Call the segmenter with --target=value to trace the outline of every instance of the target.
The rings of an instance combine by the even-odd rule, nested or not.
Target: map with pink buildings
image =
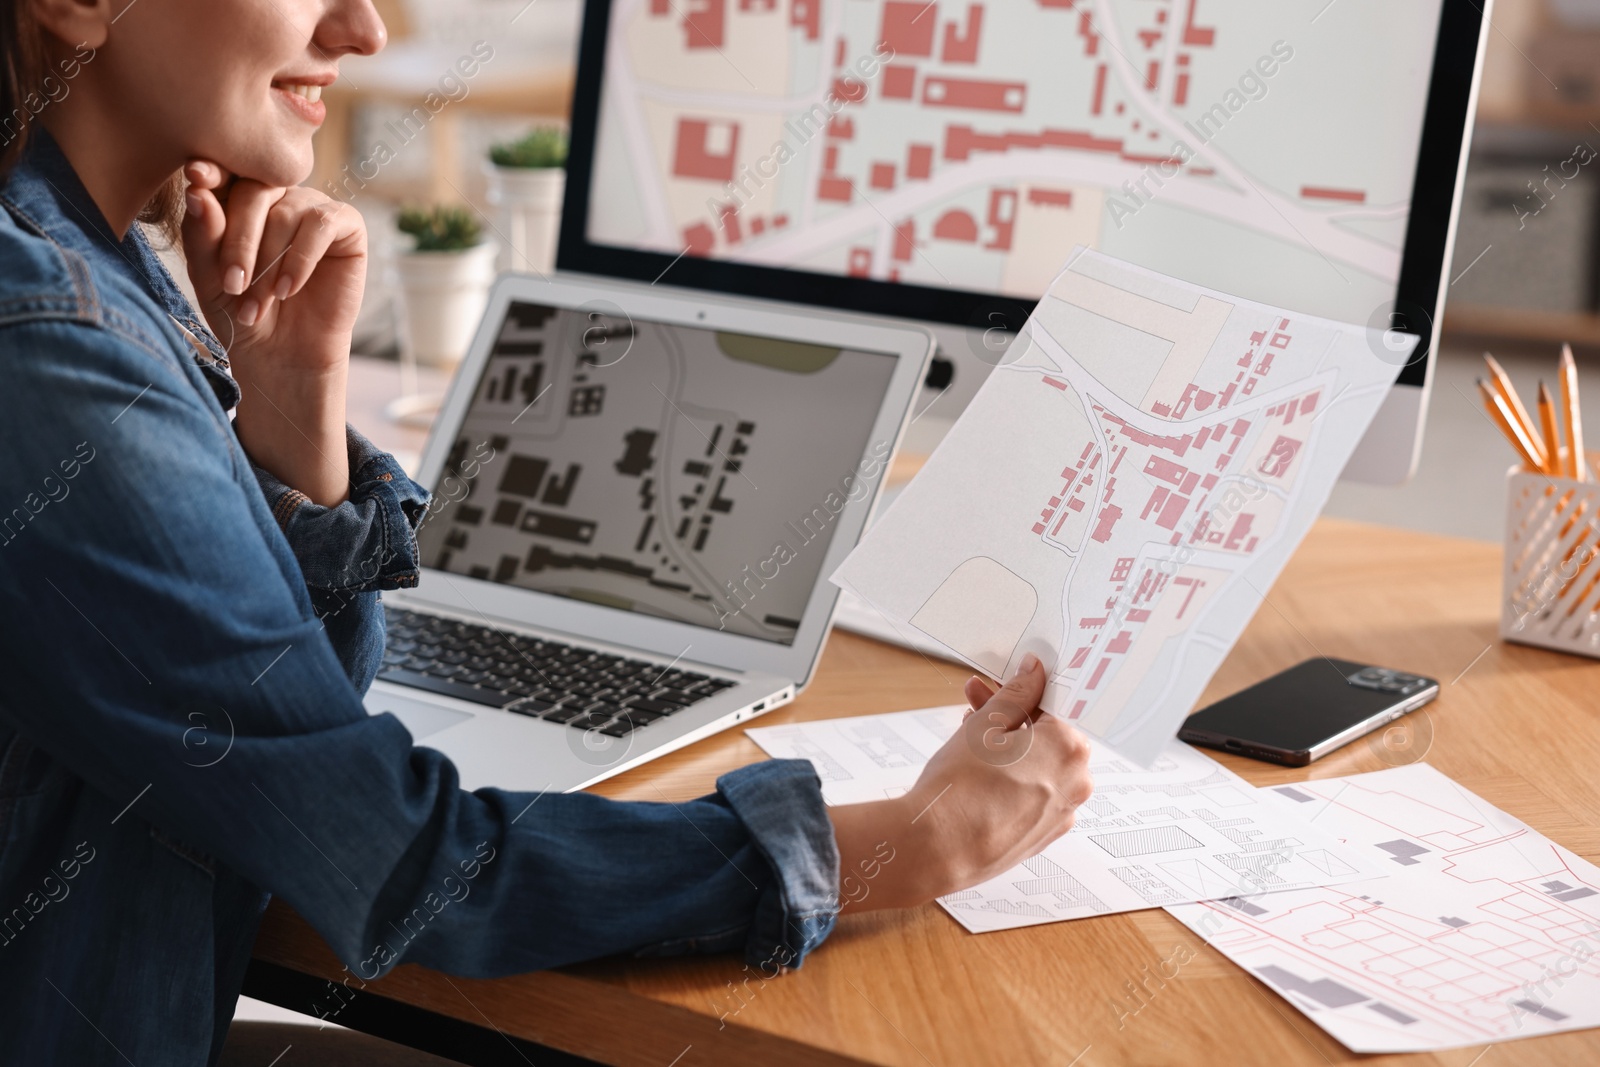
[[[914,631],[993,678],[1009,677],[1027,652],[1038,654],[1052,674],[1043,704],[1134,761],[1148,764],[1168,743],[1315,518],[1404,361],[1377,333],[1229,297],[1082,250],[1053,283],[1008,353],[923,468],[868,533],[832,579],[896,626]]]
[[[1354,849],[1365,863],[1377,860],[1390,876],[1336,886],[1271,893],[1251,898],[1168,906],[1168,910],[1231,960],[1275,989],[1307,1017],[1356,1053],[1404,1052],[1465,1047],[1600,1025],[1600,869],[1475,795],[1425,763],[1377,772],[1277,786],[1257,791]]]
[[[615,0],[607,58],[588,236],[599,243],[930,286],[1039,297],[1076,244],[1253,299],[1359,322],[1393,293],[1409,206],[1439,1],[1345,0],[1332,8],[1270,0],[683,0]],[[1361,78],[1351,78],[1351,56],[1360,56]]]

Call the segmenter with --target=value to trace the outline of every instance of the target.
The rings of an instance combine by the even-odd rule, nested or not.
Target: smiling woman
[[[314,503],[333,507],[345,498],[349,476],[344,444],[344,364],[366,274],[366,235],[357,211],[297,185],[312,169],[312,136],[326,115],[320,91],[335,80],[342,55],[375,53],[386,42],[385,30],[370,3],[308,0],[2,0],[11,57],[0,91],[0,109],[11,110],[40,93],[55,67],[88,48],[97,62],[80,65],[73,98],[29,118],[28,129],[46,131],[74,170],[113,238],[121,241],[137,218],[153,221],[180,238],[206,323],[225,349],[243,397],[234,428],[253,460]],[[20,156],[20,138],[0,163]]]
[[[715,793],[681,804],[618,803],[594,795],[461,791],[455,768],[388,715],[368,716],[361,700],[384,654],[382,593],[419,581],[415,533],[428,499],[396,463],[344,424],[350,334],[366,277],[367,237],[356,209],[301,186],[341,57],[379,50],[386,34],[370,0],[0,0],[0,115],[15,115],[18,131],[0,150],[0,396],[5,402],[0,501],[24,501],[27,519],[0,559],[0,900],[26,900],[73,848],[88,850],[62,907],[27,906],[26,935],[0,943],[0,1064],[217,1063],[268,894],[283,897],[365,981],[404,961],[480,978],[611,955],[741,951],[749,963],[797,966],[830,933],[840,910],[915,905],[998,874],[1066,831],[1088,790],[1086,742],[1036,709],[1045,678],[1036,661],[998,692],[970,683],[982,740],[952,739],[908,795],[828,810],[809,762],[773,760],[724,775]],[[200,308],[190,306],[153,251],[138,218],[164,223],[178,238]],[[993,722],[1033,732],[1026,761],[983,759]],[[867,898],[842,893],[840,876],[887,849],[904,858],[883,869]],[[68,487],[38,481],[73,456],[93,470]],[[441,898],[468,871],[472,893]],[[225,723],[227,744],[198,750]]]

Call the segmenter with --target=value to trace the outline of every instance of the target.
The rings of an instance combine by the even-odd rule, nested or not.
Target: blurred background
[[[1411,483],[1397,489],[1340,483],[1328,508],[1333,515],[1482,539],[1501,537],[1503,476],[1512,454],[1482,413],[1474,387],[1486,349],[1500,358],[1527,397],[1540,377],[1552,379],[1558,345],[1570,340],[1577,353],[1591,412],[1600,405],[1600,0],[1496,0],[1449,285],[1444,330],[1420,468]],[[334,191],[363,210],[373,238],[374,266],[356,340],[360,354],[399,361],[407,337],[400,261],[409,241],[395,226],[401,204],[461,204],[504,246],[506,225],[491,186],[490,146],[566,120],[582,1],[563,0],[377,0],[392,34],[390,47],[376,57],[345,59],[340,83],[328,90],[329,119],[319,136],[314,186]],[[375,406],[366,422],[384,419],[393,394],[437,391],[445,375],[423,361],[416,374],[394,362],[386,372],[363,367],[369,389],[352,391]],[[465,78],[458,64],[481,40],[494,52]],[[389,443],[403,451],[421,449],[421,431],[401,428]],[[424,104],[431,92],[450,101],[434,113]],[[513,264],[545,271],[548,261]]]
[[[1600,201],[1600,0],[1495,0],[1448,288],[1445,315],[1420,464],[1412,483],[1395,489],[1339,483],[1327,514],[1486,540],[1501,540],[1504,520],[1503,475],[1513,455],[1482,412],[1474,382],[1483,372],[1482,353],[1493,351],[1526,397],[1541,378],[1554,385],[1554,363],[1561,342],[1571,342],[1578,358],[1587,410],[1600,410]]]
[[[407,243],[395,225],[403,204],[463,204],[494,239],[497,213],[489,197],[490,146],[515,140],[533,129],[566,125],[583,0],[374,0],[389,30],[390,42],[377,56],[342,58],[340,80],[323,94],[329,116],[316,138],[316,168],[306,184],[354,204],[366,217],[374,251],[373,268],[355,342],[361,354],[398,359],[405,330],[397,258]],[[548,264],[518,264],[518,269],[548,270]],[[460,65],[463,58],[475,73],[465,76]]]

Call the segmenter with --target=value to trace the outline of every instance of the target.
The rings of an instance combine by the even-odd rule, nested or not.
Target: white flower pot
[[[502,249],[500,264],[502,270],[548,274],[553,271],[565,181],[565,169],[504,167],[489,163],[485,168],[488,179],[488,199],[497,209],[496,225],[510,246]]]
[[[399,255],[398,267],[410,352],[418,362],[451,369],[463,359],[487,304],[489,291],[496,276],[497,243],[487,240],[469,249],[457,251],[410,251]]]

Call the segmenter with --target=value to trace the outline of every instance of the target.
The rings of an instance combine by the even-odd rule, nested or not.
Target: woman
[[[366,272],[366,237],[356,210],[305,189],[323,87],[335,80],[339,57],[378,51],[385,31],[369,0],[1,0],[0,383],[7,429],[0,464],[0,663],[0,989],[0,1058],[17,1063],[208,1063],[222,1046],[262,907],[276,893],[312,923],[359,979],[372,979],[402,959],[465,975],[497,976],[609,954],[741,951],[752,965],[796,965],[830,932],[840,909],[912,906],[997,874],[1064,833],[1089,789],[1084,740],[1037,709],[1045,674],[1035,661],[996,694],[973,678],[966,697],[985,713],[937,755],[912,793],[895,800],[825,810],[809,763],[771,760],[724,776],[715,794],[681,805],[459,790],[453,767],[388,716],[368,717],[360,704],[384,645],[379,592],[416,583],[414,531],[426,498],[394,462],[343,425],[349,339]],[[135,224],[140,216],[171,226],[181,213],[181,244],[202,309],[189,308]],[[888,847],[895,853],[854,904],[839,892]],[[389,561],[367,581],[354,561]]]

